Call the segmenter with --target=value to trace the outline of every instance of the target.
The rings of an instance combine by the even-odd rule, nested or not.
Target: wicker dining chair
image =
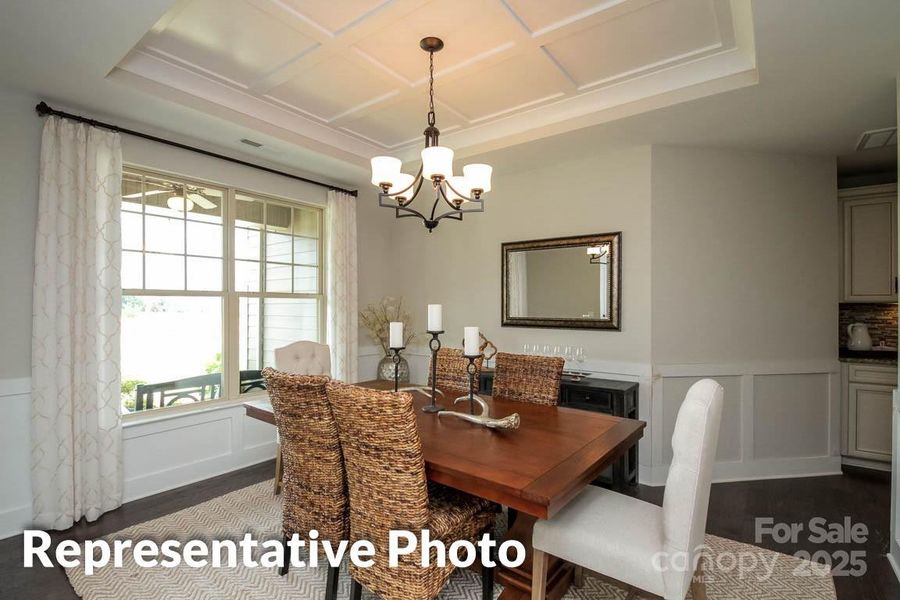
[[[295,533],[305,539],[311,530],[318,531],[320,540],[329,540],[334,546],[349,537],[349,505],[344,464],[337,427],[327,397],[326,386],[332,380],[326,376],[299,375],[266,368],[262,372],[271,401],[281,441],[283,472],[283,519],[282,526],[285,542]],[[337,593],[339,567],[329,567],[326,588],[326,600],[333,600]],[[280,573],[287,574],[291,556],[289,551]]]
[[[562,375],[565,362],[563,358],[516,354],[499,352],[496,356],[496,361],[492,395],[511,400],[547,405],[558,405]]]
[[[465,357],[462,349],[452,348],[441,348],[437,353],[436,376],[436,388],[443,389],[458,390],[463,393],[468,393],[469,381],[468,367],[470,362]],[[474,362],[476,370],[472,385],[472,391],[477,393],[479,386],[480,373],[482,368],[483,356],[479,356]],[[428,375],[428,384],[431,385],[432,374],[432,366],[429,364]]]
[[[498,510],[497,506],[485,500],[437,484],[429,484],[411,396],[407,393],[382,392],[340,383],[331,383],[328,387],[328,396],[338,427],[346,468],[350,505],[351,543],[361,540],[371,541],[375,547],[374,564],[365,569],[350,563],[350,573],[352,578],[351,599],[360,600],[363,585],[384,600],[432,600],[437,596],[454,570],[449,559],[444,567],[438,567],[434,548],[429,566],[422,567],[418,552],[400,557],[398,566],[393,568],[388,565],[388,543],[390,530],[421,531],[427,527],[433,540],[440,540],[448,547],[457,540],[477,541],[484,532],[490,533]],[[483,599],[493,599],[493,568],[483,568]]]

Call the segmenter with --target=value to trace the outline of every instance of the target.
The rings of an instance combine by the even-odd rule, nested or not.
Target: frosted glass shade
[[[397,181],[397,177],[401,174],[401,168],[402,164],[400,159],[388,156],[376,156],[371,159],[372,175],[371,181],[373,185],[380,186],[384,184],[392,185]]]
[[[492,167],[486,164],[475,163],[463,166],[463,173],[468,182],[470,189],[474,190],[478,189],[485,193],[491,191],[491,183]]]
[[[412,196],[414,189],[406,190],[413,182],[415,178],[413,175],[406,174],[402,172],[395,176],[395,179],[388,193],[400,200],[405,200]],[[401,192],[405,192],[401,195],[397,195]]]
[[[167,199],[167,205],[170,209],[182,212],[187,212],[192,210],[194,206],[194,202],[188,198],[181,196],[172,196]]]
[[[464,176],[454,176],[447,178],[448,185],[446,188],[446,194],[447,198],[451,203],[457,200],[464,202],[469,201],[469,198],[465,197],[471,195],[471,186]],[[450,184],[455,190],[450,188]]]
[[[452,176],[452,166],[454,153],[451,148],[440,146],[431,146],[423,149],[421,154],[423,165],[423,178],[432,179],[436,176],[443,178]]]

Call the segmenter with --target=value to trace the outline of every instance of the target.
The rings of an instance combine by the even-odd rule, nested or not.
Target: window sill
[[[130,413],[122,416],[122,425],[124,429],[147,424],[182,418],[194,415],[229,409],[242,405],[246,402],[257,400],[268,399],[268,394],[264,391],[244,394],[237,398],[233,398],[209,401],[197,404],[152,410],[140,413]]]

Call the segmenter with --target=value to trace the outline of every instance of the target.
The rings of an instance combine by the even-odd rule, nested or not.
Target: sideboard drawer
[[[891,386],[896,388],[897,382],[897,367],[888,365],[868,364],[863,363],[855,364],[850,363],[848,377],[850,382],[857,383],[865,383]]]
[[[569,388],[566,394],[566,405],[578,408],[592,409],[600,412],[609,413],[613,412],[613,394],[605,390]]]

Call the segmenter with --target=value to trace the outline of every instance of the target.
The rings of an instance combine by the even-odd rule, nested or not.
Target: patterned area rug
[[[273,568],[190,568],[182,565],[174,568],[141,568],[132,563],[130,552],[125,552],[126,560],[121,569],[104,566],[88,577],[81,568],[66,570],[76,594],[88,600],[233,599],[276,600],[325,598],[325,570],[291,568],[287,576],[281,578]],[[765,599],[770,600],[836,600],[833,582],[828,571],[807,561],[714,536],[707,536],[706,541],[711,550],[705,575],[709,599],[715,600]],[[109,535],[105,540],[148,539],[160,542],[166,539],[239,539],[249,531],[257,540],[280,539],[281,498],[272,495],[272,482],[264,482],[189,508]],[[588,574],[582,587],[570,589],[563,600],[591,600],[626,599],[630,590]],[[467,570],[457,570],[439,598],[443,600],[478,600],[481,596],[479,577]],[[339,598],[349,598],[349,581],[345,564],[340,583]],[[733,558],[742,558],[750,568],[738,569]],[[770,577],[764,576],[768,571],[765,565],[773,566]],[[495,596],[500,594],[503,587],[496,585]],[[371,594],[364,594],[365,600],[376,598]]]

